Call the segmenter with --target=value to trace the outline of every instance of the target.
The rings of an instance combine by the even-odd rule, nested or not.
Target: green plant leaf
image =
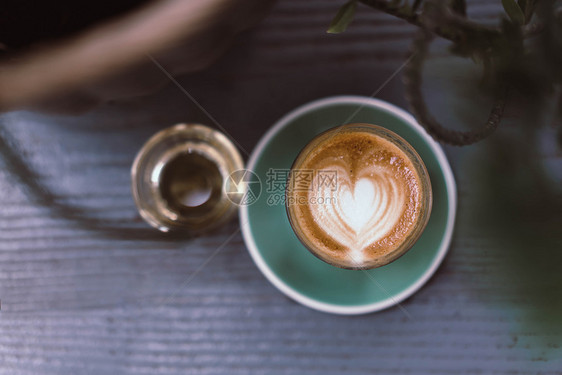
[[[350,0],[339,9],[336,15],[333,19],[326,33],[331,33],[335,34],[340,33],[345,31],[353,19],[356,10],[357,2],[356,0]]]
[[[515,23],[521,25],[525,23],[525,16],[522,9],[520,7],[517,3],[516,0],[502,0],[502,4],[504,9],[508,15],[511,20]]]

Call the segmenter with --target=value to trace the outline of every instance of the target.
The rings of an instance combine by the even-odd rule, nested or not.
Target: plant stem
[[[446,26],[440,25],[436,22],[438,19],[432,20],[436,17],[425,17],[422,13],[418,13],[417,9],[420,5],[420,2],[415,2],[416,8],[411,8],[407,6],[397,6],[385,0],[358,0],[362,3],[372,8],[404,20],[413,25],[424,28],[429,29],[437,35],[453,42],[457,42],[463,39],[467,35],[485,34],[487,38],[494,39],[500,35],[499,30],[485,26],[477,24],[466,19],[462,14],[454,13],[436,3],[432,3],[434,10],[438,13],[436,15],[445,19],[441,20]]]
[[[449,129],[438,122],[429,111],[422,93],[422,77],[423,65],[427,56],[430,44],[433,39],[432,34],[428,30],[420,29],[413,41],[411,52],[412,57],[406,65],[404,72],[404,79],[406,99],[409,103],[411,110],[419,122],[433,138],[441,142],[459,146],[471,144],[479,141],[485,138],[495,131],[499,124],[503,115],[508,88],[499,89],[494,105],[484,126],[478,129],[466,131],[461,131]]]
[[[358,0],[362,3],[370,7],[384,12],[402,19],[414,25],[418,26],[422,26],[422,25],[419,19],[419,15],[415,11],[406,12],[400,7],[391,4],[384,0]],[[417,0],[415,5],[413,9],[418,8],[420,4],[420,0]]]

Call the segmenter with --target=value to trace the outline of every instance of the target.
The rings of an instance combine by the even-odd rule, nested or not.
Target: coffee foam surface
[[[411,160],[400,148],[384,138],[367,131],[363,132],[348,132],[344,131],[331,136],[306,157],[299,167],[300,170],[314,170],[310,185],[293,190],[298,202],[308,202],[290,206],[298,225],[304,235],[313,246],[322,251],[324,256],[353,265],[360,265],[385,255],[399,247],[411,232],[420,216],[421,192],[420,178]],[[326,183],[325,175],[336,175],[336,184]]]

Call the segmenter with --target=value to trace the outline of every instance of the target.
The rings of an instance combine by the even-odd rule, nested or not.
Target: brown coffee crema
[[[424,209],[423,204],[424,194],[428,194],[420,176],[420,167],[416,166],[410,155],[392,141],[366,128],[347,126],[315,139],[308,147],[312,148],[304,155],[300,155],[295,164],[287,188],[287,208],[292,225],[302,242],[317,256],[329,263],[347,268],[371,267],[379,263],[386,264],[394,252],[401,249],[419,223]]]

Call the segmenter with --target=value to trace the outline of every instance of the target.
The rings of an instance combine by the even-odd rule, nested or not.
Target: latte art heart
[[[412,162],[404,152],[390,141],[369,132],[353,133],[342,132],[331,137],[322,145],[317,147],[300,165],[303,170],[314,171],[313,177],[303,189],[287,191],[300,203],[288,206],[288,211],[300,237],[321,258],[336,264],[346,264],[350,267],[373,262],[400,247],[416,225],[420,216],[422,193],[420,178]],[[327,174],[335,176],[333,183],[326,183]]]
[[[337,189],[321,185],[317,177],[313,184],[319,187],[310,193],[311,201],[323,203],[310,204],[310,211],[314,220],[321,229],[339,243],[344,246],[351,252],[350,256],[355,257],[357,262],[363,259],[362,250],[371,244],[375,243],[389,233],[398,223],[405,207],[407,198],[405,192],[399,187],[399,183],[393,175],[382,168],[374,166],[362,171],[360,176],[354,182],[345,169],[333,165],[326,168],[337,171]]]
[[[353,194],[349,188],[345,189],[341,188],[334,204],[339,217],[345,224],[349,225],[356,235],[362,234],[365,227],[372,219],[376,210],[375,197],[375,188],[373,183],[365,178],[356,182]]]

